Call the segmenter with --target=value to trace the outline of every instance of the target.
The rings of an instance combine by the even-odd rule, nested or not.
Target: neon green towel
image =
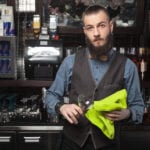
[[[121,89],[123,90],[118,91],[111,95],[103,99],[96,101],[94,101],[94,103],[85,114],[85,115],[89,120],[92,124],[96,125],[97,127],[101,129],[101,130],[104,134],[106,136],[110,139],[113,139],[114,137],[115,130],[114,127],[114,122],[104,117],[103,112],[117,110],[123,109],[127,108],[126,97],[127,99],[127,93],[125,89]]]

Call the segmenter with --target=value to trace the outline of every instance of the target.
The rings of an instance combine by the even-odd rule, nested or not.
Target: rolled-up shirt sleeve
[[[143,119],[144,109],[144,103],[141,92],[140,85],[139,75],[137,69],[136,65],[129,59],[128,58],[126,63],[124,76],[125,86],[126,90],[127,88],[128,97],[127,99],[128,107],[130,110],[132,115],[131,117],[131,121],[137,124],[137,123],[141,123]]]

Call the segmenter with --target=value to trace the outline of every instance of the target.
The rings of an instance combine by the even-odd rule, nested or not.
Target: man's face
[[[108,16],[102,11],[98,11],[100,12],[84,16],[84,32],[86,37],[86,41],[88,46],[92,47],[93,50],[98,51],[99,54],[104,54],[110,47],[109,45],[111,44],[112,40],[113,23],[109,20]]]

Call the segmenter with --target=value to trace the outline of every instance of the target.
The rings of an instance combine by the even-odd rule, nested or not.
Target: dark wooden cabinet
[[[3,150],[59,150],[59,149],[61,142],[61,136],[60,132],[62,129],[62,127],[60,126],[9,126],[5,127],[0,127],[0,149]]]
[[[59,150],[59,149],[61,145],[61,137],[60,130],[62,129],[56,131],[52,130],[46,130],[44,131],[44,128],[48,128],[46,126],[42,126],[39,128],[43,128],[43,130],[38,130],[36,126],[28,126],[24,127],[29,129],[25,130],[21,130],[21,126],[16,127],[18,128],[12,126],[13,127],[8,127],[8,131],[6,126],[4,130],[3,127],[0,127],[0,149],[5,150],[34,150],[32,149],[41,150]],[[133,149],[140,150],[149,150],[150,136],[150,127],[146,125],[124,125],[126,126],[122,126],[121,133],[121,139],[120,137],[121,143],[121,150],[135,150]],[[37,130],[31,130],[35,128]]]
[[[59,150],[59,145],[60,147],[59,143],[57,143],[59,139],[59,134],[55,133],[41,132],[39,131],[35,132],[29,131],[31,132],[23,131],[22,132],[18,132],[18,141],[19,141],[17,145],[18,145],[17,150],[34,150],[32,149],[41,150]]]
[[[14,131],[0,131],[0,149],[3,150],[15,150],[16,148],[16,132]]]

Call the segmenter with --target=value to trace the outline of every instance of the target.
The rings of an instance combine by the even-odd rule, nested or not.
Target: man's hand
[[[83,115],[83,111],[78,105],[74,104],[65,104],[60,107],[60,112],[63,116],[64,118],[68,120],[71,124],[78,124],[78,119],[80,115]]]
[[[113,121],[118,121],[122,120],[127,119],[130,117],[131,113],[129,109],[123,109],[121,110],[113,111],[109,112],[105,112],[104,115],[105,117]]]

